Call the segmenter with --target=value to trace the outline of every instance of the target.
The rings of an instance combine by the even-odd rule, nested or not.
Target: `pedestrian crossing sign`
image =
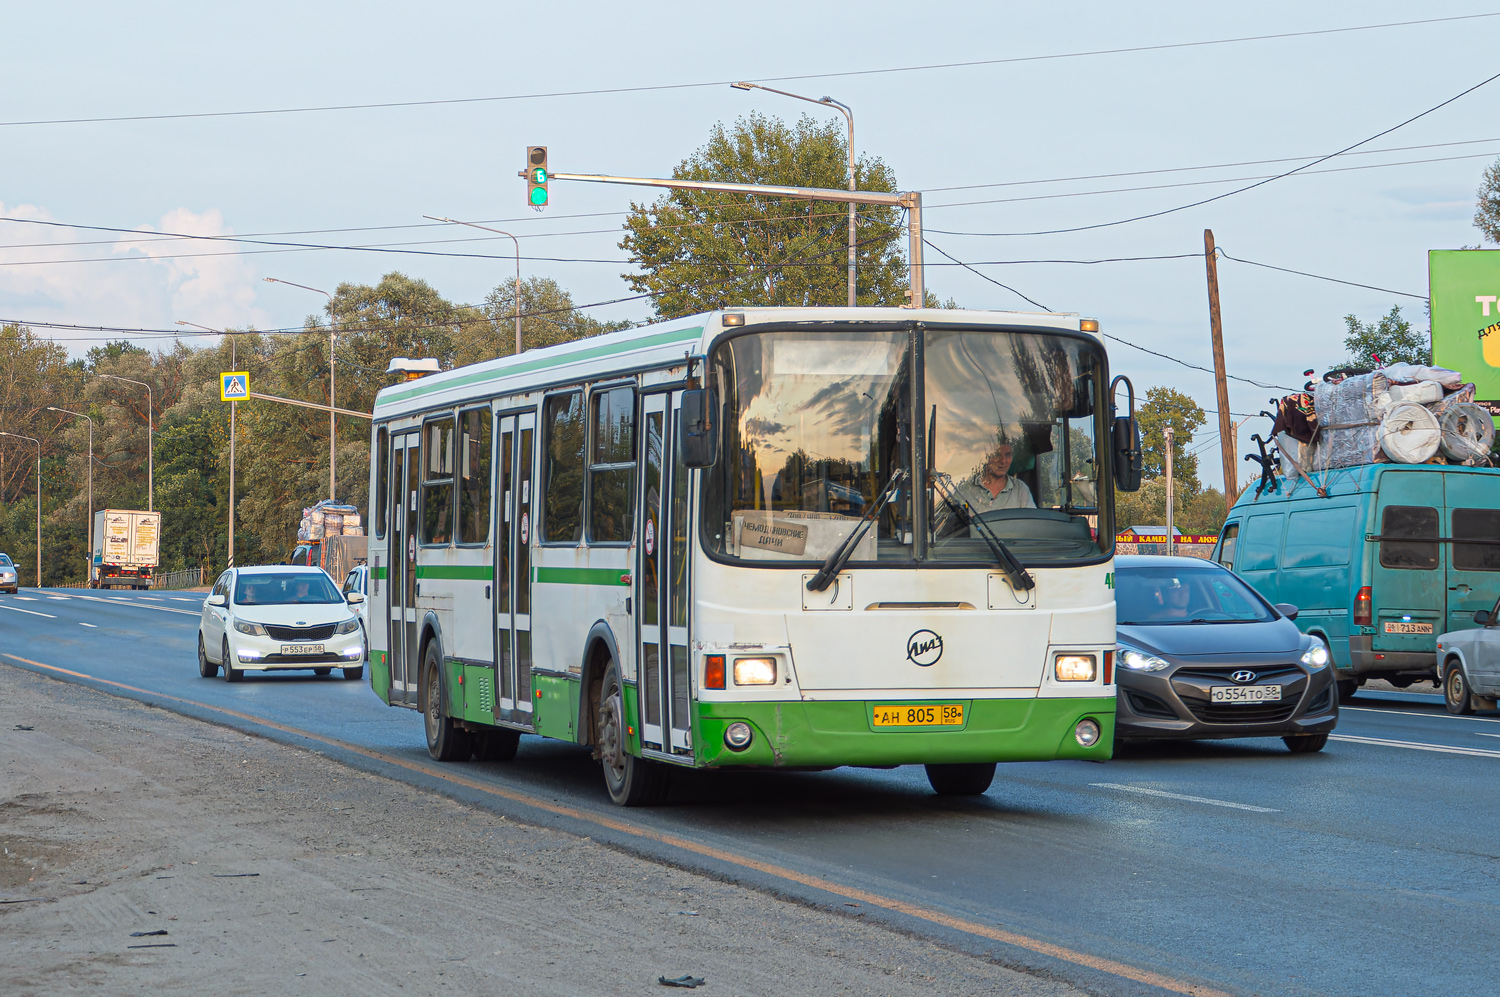
[[[248,372],[223,372],[220,376],[221,400],[226,402],[248,400],[250,396],[248,381]]]

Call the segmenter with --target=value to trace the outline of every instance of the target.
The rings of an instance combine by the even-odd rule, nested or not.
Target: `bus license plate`
[[[1266,686],[1210,686],[1210,701],[1216,703],[1255,703],[1279,701],[1282,699],[1282,685],[1270,685]]]
[[[920,705],[877,705],[874,709],[874,727],[889,727],[959,726],[964,723],[963,704],[924,704]]]
[[[281,646],[281,654],[286,655],[320,655],[324,653],[324,645],[320,644],[287,644]]]
[[[1430,635],[1434,633],[1433,623],[1400,622],[1391,621],[1384,623],[1384,632],[1388,634],[1405,634]]]

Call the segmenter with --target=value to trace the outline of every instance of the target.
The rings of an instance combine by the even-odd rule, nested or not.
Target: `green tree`
[[[1194,495],[1200,490],[1197,456],[1187,451],[1195,433],[1206,421],[1205,411],[1189,396],[1165,385],[1147,389],[1144,402],[1137,410],[1142,436],[1143,462],[1143,479],[1165,476],[1165,430],[1169,425],[1173,430],[1173,466],[1174,486],[1179,496]]]
[[[1431,344],[1427,335],[1412,329],[1411,322],[1401,315],[1401,307],[1395,304],[1389,313],[1372,323],[1364,323],[1352,314],[1344,316],[1348,334],[1343,342],[1349,353],[1349,364],[1361,367],[1378,367],[1400,362],[1422,365],[1431,365]]]
[[[644,273],[623,275],[635,291],[651,293],[658,316],[672,317],[731,306],[813,306],[847,304],[848,205],[835,202],[797,201],[714,192],[674,191],[647,205],[633,204],[620,245]],[[846,187],[848,157],[842,121],[820,122],[804,115],[794,126],[757,113],[737,120],[732,129],[719,124],[711,131],[708,143],[673,169],[675,179],[833,188]],[[898,209],[861,205],[857,225],[857,302],[862,305],[904,305],[908,268],[900,250],[901,220]],[[896,192],[895,173],[877,157],[863,156],[856,162],[856,182],[861,190]]]
[[[1476,192],[1476,211],[1472,222],[1480,231],[1485,240],[1492,243],[1500,243],[1500,159],[1484,170],[1481,183]]]
[[[555,345],[631,327],[628,321],[600,321],[576,310],[571,295],[550,277],[532,277],[521,281],[522,346],[525,351]],[[514,324],[516,291],[514,283],[507,281],[498,285],[486,298],[483,310],[490,322],[466,330],[461,339],[457,359],[459,363],[471,363],[514,354]]]
[[[1228,515],[1223,493],[1214,487],[1191,494],[1185,494],[1179,489],[1174,495],[1174,528],[1181,534],[1217,534]],[[1166,518],[1165,501],[1166,497],[1165,478],[1161,477],[1143,482],[1141,489],[1133,493],[1116,492],[1116,525],[1119,531],[1134,526],[1165,526]]]

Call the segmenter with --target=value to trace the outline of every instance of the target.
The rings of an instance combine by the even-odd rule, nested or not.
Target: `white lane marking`
[[[1275,809],[1215,799],[1175,793],[1140,787],[1109,783],[1092,783],[1091,786],[1157,797],[1204,804],[1259,813],[1273,813],[1281,811]]]
[[[0,608],[6,609],[10,611],[18,612],[41,617],[56,619],[55,615],[34,611],[12,606],[0,605]]]
[[[1474,732],[1479,736],[1500,737],[1500,734],[1483,732]]]
[[[1339,711],[1358,711],[1369,712],[1386,715],[1399,715],[1485,722],[1500,723],[1500,719],[1495,718],[1468,716],[1461,716],[1444,713],[1423,713],[1412,711],[1387,710],[1356,707],[1341,707]]]
[[[50,601],[70,601],[70,597],[58,596],[50,596],[46,598]]]
[[[1346,735],[1331,735],[1329,739],[1337,741],[1401,748],[1413,750],[1481,757],[1500,758],[1500,751],[1480,748],[1465,748],[1447,745],[1438,745],[1416,742]]]
[[[94,624],[79,621],[79,625],[91,628],[98,628],[98,626]]]
[[[104,598],[93,596],[80,595],[73,598],[98,602],[113,605],[125,605],[193,616],[198,616],[202,613],[170,607],[165,607],[136,602],[132,602],[121,599],[109,598]]]
[[[175,601],[191,603],[197,603],[202,601],[188,598],[174,597],[166,597],[172,601]]]
[[[14,598],[25,601],[38,601],[36,597],[31,597],[23,596],[16,594]]]

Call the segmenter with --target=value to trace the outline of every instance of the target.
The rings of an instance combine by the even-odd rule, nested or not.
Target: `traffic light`
[[[548,185],[549,176],[547,162],[547,147],[528,147],[527,156],[528,164],[526,174],[528,185],[528,201],[533,208],[539,211],[545,208],[548,202]]]

